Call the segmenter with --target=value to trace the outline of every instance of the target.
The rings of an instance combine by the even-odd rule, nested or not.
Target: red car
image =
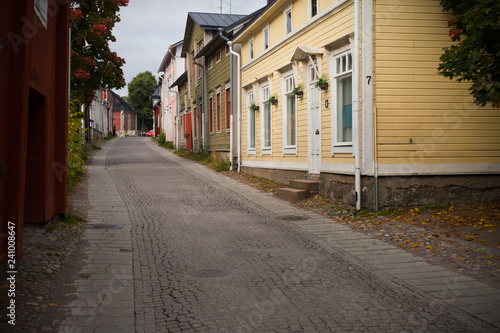
[[[147,137],[153,137],[153,131],[152,130],[150,131],[147,132]]]

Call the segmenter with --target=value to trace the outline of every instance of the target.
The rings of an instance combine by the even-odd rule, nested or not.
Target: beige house
[[[322,183],[321,192],[360,207],[419,205],[438,202],[500,201],[500,113],[490,107],[479,108],[474,105],[466,84],[452,81],[437,74],[439,59],[444,47],[450,46],[447,23],[451,16],[443,11],[438,0],[378,1],[344,0],[274,0],[248,25],[233,38],[234,44],[241,44],[242,104],[241,111],[241,170],[287,182],[295,178],[313,178]]]

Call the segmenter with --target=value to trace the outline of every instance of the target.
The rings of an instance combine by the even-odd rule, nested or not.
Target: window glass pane
[[[352,76],[337,79],[337,142],[352,142]]]
[[[340,73],[340,62],[341,62],[340,58],[337,58],[336,61],[336,73]]]
[[[286,132],[286,146],[295,146],[296,144],[296,118],[295,101],[295,97],[290,94],[288,94],[286,98],[287,100],[287,112],[286,125],[287,123]]]
[[[312,6],[311,10],[312,16],[315,16],[317,13],[317,0],[311,0],[311,6]]]
[[[291,10],[286,13],[286,21],[287,29],[287,33],[290,33],[292,30],[292,15]]]
[[[255,115],[255,111],[249,108],[249,120],[250,124],[249,143],[249,147],[251,148],[255,148],[256,146],[256,141],[255,134],[256,130]],[[249,94],[249,106],[253,101],[254,103],[254,98],[253,94]]]
[[[348,56],[348,61],[349,65],[348,66],[348,70],[352,70],[352,56],[350,53]]]
[[[342,59],[342,72],[345,72],[346,70],[346,56],[343,56]]]

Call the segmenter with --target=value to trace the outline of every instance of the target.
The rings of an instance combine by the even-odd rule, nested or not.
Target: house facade
[[[219,49],[221,58],[212,60],[214,64],[220,62],[219,70],[222,70],[221,76],[215,75],[214,79],[210,81],[212,103],[217,103],[216,99],[219,93],[219,111],[212,109],[212,121],[220,121],[220,130],[210,131],[209,127],[210,121],[208,111],[210,100],[208,96],[208,76],[211,75],[206,57],[197,56],[219,33],[219,28],[225,29],[246,19],[248,15],[220,14],[198,13],[190,12],[188,15],[182,47],[182,57],[186,59],[187,66],[188,98],[189,102],[183,114],[190,113],[190,117],[183,117],[190,120],[191,131],[193,142],[193,149],[198,152],[202,147],[207,150],[222,151],[229,153],[229,136],[226,130],[223,130],[223,116],[226,112],[226,84],[230,81],[229,72],[229,60],[222,61],[223,57],[228,59],[222,46],[213,51],[215,57]],[[218,119],[214,119],[218,111],[222,114]],[[212,108],[217,107],[217,104],[212,104]],[[213,148],[209,145],[213,142]]]
[[[153,135],[154,137],[158,137],[163,131],[162,125],[164,116],[162,111],[161,96],[161,86],[158,86],[155,90],[153,94],[151,95],[151,99],[153,102]]]
[[[193,150],[193,141],[192,130],[191,113],[188,107],[190,101],[189,98],[188,89],[187,70],[171,85],[170,89],[174,89],[175,88],[178,93],[178,120],[177,124],[178,130],[178,135],[176,144],[178,149]]]
[[[15,246],[15,256],[21,256],[23,228],[24,223],[48,222],[54,215],[66,213],[66,173],[68,114],[69,28],[68,14],[69,10],[68,2],[52,0],[44,1],[20,0],[0,2],[0,11],[2,17],[0,27],[0,210],[0,234],[5,235],[10,231],[15,231],[15,242],[8,243],[8,237],[0,237],[0,261],[4,260]],[[50,15],[47,8],[51,8]]]
[[[113,114],[113,126],[116,130],[116,134],[119,136],[138,136],[137,125],[137,120],[138,112],[126,102],[119,96],[111,90],[109,90],[110,96],[111,109]]]
[[[242,148],[241,170],[287,183],[292,179],[308,177],[322,181],[322,193],[360,207],[419,205],[438,202],[498,201],[500,185],[500,118],[496,109],[475,107],[468,90],[468,86],[437,75],[439,59],[444,47],[450,46],[447,23],[451,16],[443,11],[439,1],[416,0],[398,3],[351,0],[274,0],[247,26],[238,33],[233,41],[242,45],[242,107],[241,112]]]
[[[186,59],[181,58],[182,40],[170,46],[162,61],[158,70],[158,73],[164,73],[160,76],[161,80],[161,103],[163,107],[163,117],[162,130],[166,136],[166,141],[172,142],[178,148],[178,128],[179,128],[177,112],[178,112],[178,106],[177,102],[178,96],[178,92],[177,87],[170,88],[173,84],[187,69],[186,63]]]
[[[90,133],[90,137],[93,142],[100,140],[109,135],[112,135],[113,131],[112,125],[113,123],[113,114],[110,108],[110,104],[108,100],[108,91],[107,87],[102,89],[97,91],[96,90],[94,98],[91,104],[89,109],[90,125],[89,129]]]

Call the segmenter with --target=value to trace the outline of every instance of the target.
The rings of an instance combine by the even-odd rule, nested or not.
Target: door
[[[321,92],[320,88],[315,87],[318,78],[313,66],[310,66],[310,83],[308,97],[308,110],[309,108],[308,127],[309,153],[308,152],[309,172],[311,174],[320,174],[321,158]]]
[[[191,117],[191,113],[187,113],[185,116],[184,137],[185,135],[186,145],[186,150],[193,150],[193,145],[192,128]]]

